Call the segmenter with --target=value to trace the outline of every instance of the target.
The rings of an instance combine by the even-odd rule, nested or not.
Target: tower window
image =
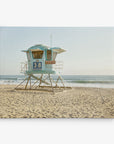
[[[32,51],[33,58],[36,59],[42,59],[43,55],[43,51]]]
[[[51,50],[47,50],[47,60],[51,60],[51,56],[52,54]]]

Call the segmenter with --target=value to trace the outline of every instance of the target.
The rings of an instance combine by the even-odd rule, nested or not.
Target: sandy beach
[[[0,118],[114,118],[114,89],[109,88],[105,89],[101,88],[85,88],[79,87],[81,88],[76,87],[68,90],[64,90],[64,92],[59,92],[54,94],[50,92],[45,92],[29,90],[15,90],[15,85],[0,85]]]

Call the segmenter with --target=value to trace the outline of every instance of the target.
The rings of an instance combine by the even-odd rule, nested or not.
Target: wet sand
[[[76,87],[68,90],[66,90],[63,92],[59,92],[54,94],[50,92],[45,92],[29,90],[14,90],[15,86],[13,85],[0,85],[0,118],[114,118],[114,89],[92,88],[85,88],[79,87],[81,88]]]

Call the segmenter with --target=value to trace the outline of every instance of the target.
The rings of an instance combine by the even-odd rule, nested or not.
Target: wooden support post
[[[41,82],[43,75],[43,73],[40,78],[40,81],[38,87],[41,85],[42,81]]]
[[[61,76],[59,76],[62,83],[65,89],[65,86],[63,80]]]
[[[28,79],[29,78],[26,78],[18,85],[17,86],[15,89],[17,89],[17,87],[19,87],[24,81]]]
[[[32,87],[40,80],[36,80],[31,87]]]
[[[33,75],[30,76],[37,80],[39,80],[41,79]],[[46,84],[49,85],[49,83],[44,80],[41,80],[41,82]]]
[[[52,84],[52,80],[51,79],[50,74],[48,74],[49,76],[50,81],[52,89],[53,94],[54,93],[54,89]]]
[[[31,76],[30,78],[30,90],[31,88]]]
[[[42,82],[42,81],[43,73],[39,79],[39,85],[34,88],[40,87],[40,86]]]
[[[29,76],[26,84],[25,89],[26,89],[31,76]]]
[[[59,78],[58,76],[56,83],[56,88],[57,86],[57,84],[59,80]]]

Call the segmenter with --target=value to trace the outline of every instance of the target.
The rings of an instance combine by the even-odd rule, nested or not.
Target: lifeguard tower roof
[[[44,49],[53,50],[55,53],[56,51],[58,55],[59,54],[66,51],[66,50],[63,49],[59,47],[50,47],[40,44],[38,44],[33,46],[29,48],[28,49],[28,50],[21,50],[24,52],[28,52],[29,50],[33,51],[38,51],[38,49],[41,50],[46,50]]]

